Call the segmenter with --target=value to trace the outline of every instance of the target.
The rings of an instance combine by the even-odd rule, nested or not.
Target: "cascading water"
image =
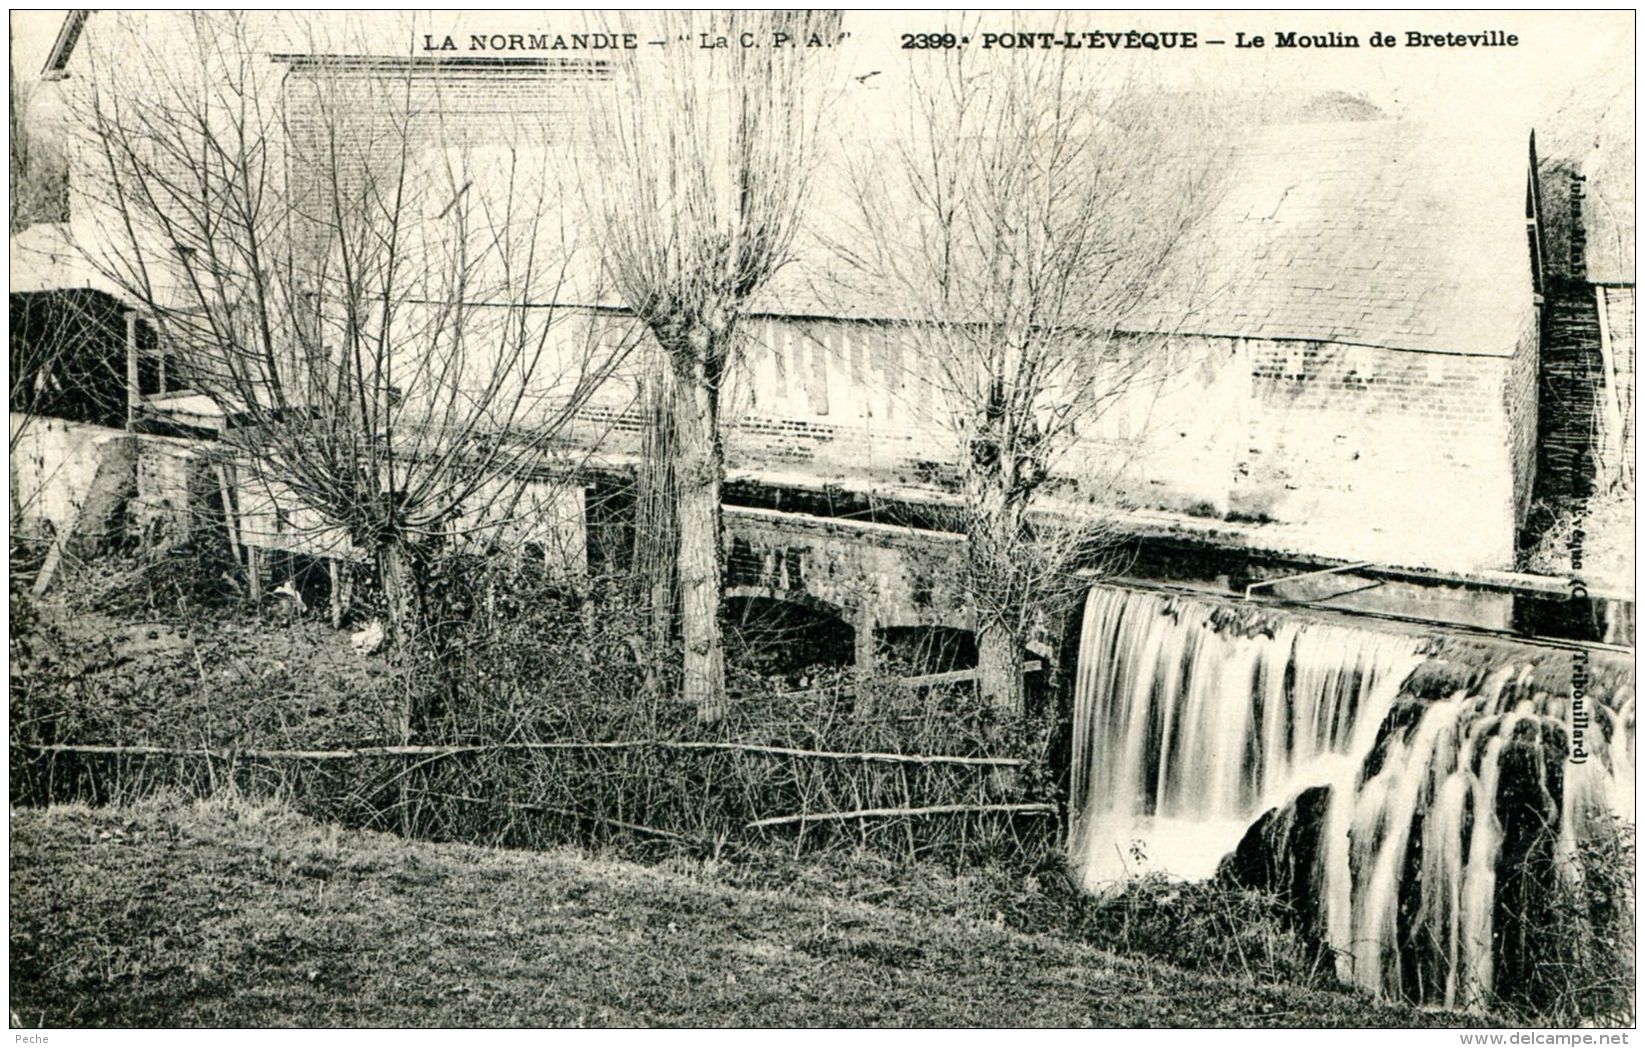
[[[1586,760],[1568,761],[1569,698],[1538,687],[1530,667],[1505,666],[1488,674],[1478,683],[1431,702],[1405,696],[1354,775],[1332,784],[1332,799],[1325,825],[1326,859],[1312,886],[1325,897],[1328,933],[1341,978],[1385,996],[1473,1009],[1488,1006],[1498,987],[1498,957],[1504,952],[1502,916],[1517,920],[1516,935],[1551,933],[1526,926],[1527,915],[1511,913],[1498,892],[1510,839],[1522,878],[1540,857],[1558,886],[1580,877],[1578,850],[1614,815],[1632,819],[1634,725],[1631,700],[1614,708],[1596,703],[1598,729],[1590,733]]]
[[[1418,696],[1413,671],[1425,661],[1416,637],[1266,615],[1181,597],[1098,587],[1087,599],[1076,684],[1069,854],[1088,888],[1096,889],[1147,868],[1189,878],[1211,876],[1225,860],[1236,879],[1291,893],[1297,911],[1317,923],[1308,940],[1331,948],[1341,978],[1385,996],[1464,1007],[1483,1007],[1500,987],[1503,958],[1518,963],[1511,937],[1529,935],[1527,919],[1509,912],[1503,882],[1545,853],[1556,877],[1574,877],[1579,846],[1612,813],[1633,818],[1634,721],[1632,699],[1617,695],[1593,702],[1585,763],[1568,762],[1569,697],[1527,668],[1507,665],[1485,673],[1463,666],[1465,684]]]
[[[1241,627],[1234,615],[1207,603],[1157,594],[1098,588],[1091,591],[1085,610],[1074,711],[1071,856],[1090,889],[1148,868],[1184,877],[1208,877],[1255,817],[1307,785],[1339,778],[1352,755],[1368,750],[1371,738],[1406,675],[1420,661],[1414,640],[1295,620],[1273,627]]]

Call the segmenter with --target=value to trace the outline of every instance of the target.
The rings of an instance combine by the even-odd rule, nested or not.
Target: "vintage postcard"
[[[9,130],[9,1018],[19,1044],[86,1030],[1019,1027],[1505,1030],[1491,1043],[1624,1045],[1635,1024],[1636,13],[1629,11],[100,11],[12,11]]]

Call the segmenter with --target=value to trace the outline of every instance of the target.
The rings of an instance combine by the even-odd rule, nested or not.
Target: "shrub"
[[[708,854],[773,844],[804,850],[843,844],[898,855],[1006,853],[1054,830],[1055,818],[982,811],[927,816],[800,821],[751,830],[762,819],[858,811],[1049,802],[1056,792],[1043,766],[1049,732],[1038,724],[997,724],[994,711],[966,686],[909,690],[888,677],[861,680],[849,668],[813,666],[798,689],[732,666],[732,712],[722,723],[706,728],[678,697],[666,670],[676,660],[647,650],[644,614],[626,577],[591,578],[572,588],[536,562],[502,557],[449,557],[431,567],[424,599],[428,628],[415,681],[425,692],[417,701],[428,714],[419,742],[510,742],[539,748],[490,751],[427,763],[408,776],[404,798],[410,820],[429,836],[525,843],[612,841]],[[939,763],[921,765],[808,755],[819,752],[1018,757],[1026,763],[1019,772]],[[789,755],[728,746],[808,751]]]
[[[1287,982],[1324,987],[1336,986],[1335,973],[1305,946],[1279,896],[1218,881],[1183,882],[1152,873],[1134,879],[1100,897],[1080,894],[1073,905],[1075,926],[1091,942],[1128,953],[1140,954],[1221,977],[1242,978],[1261,983]]]
[[[66,556],[59,587],[67,610],[117,615],[167,615],[179,618],[227,607],[243,595],[236,565],[226,549],[213,545],[184,544],[167,546],[144,546],[83,559]]]
[[[1555,840],[1532,852],[1538,857],[1507,877],[1509,889],[1516,881],[1531,880],[1543,887],[1531,897],[1538,907],[1533,926],[1521,939],[1525,954],[1514,958],[1514,968],[1526,975],[1505,986],[1499,978],[1500,1005],[1533,1023],[1550,1026],[1632,1026],[1635,1009],[1635,827],[1618,816],[1592,820],[1572,853],[1562,852]],[[1498,896],[1515,902],[1528,896],[1509,890]],[[1526,922],[1527,914],[1511,913],[1511,921]]]
[[[424,577],[424,627],[412,649],[363,660],[350,655],[346,638],[310,621],[270,630],[194,614],[180,623],[104,623],[106,635],[79,645],[85,652],[32,686],[24,706],[51,714],[12,743],[64,741],[216,748],[236,755],[146,759],[64,755],[30,772],[56,799],[127,797],[171,780],[192,790],[228,780],[249,791],[278,790],[318,817],[434,838],[515,845],[614,844],[643,851],[712,856],[728,852],[857,850],[898,857],[1007,857],[1054,839],[1056,786],[1044,763],[1050,728],[1035,721],[999,723],[995,711],[964,685],[911,690],[888,676],[864,680],[845,667],[814,667],[785,684],[733,667],[733,711],[722,723],[703,727],[668,679],[669,654],[647,651],[645,622],[627,578],[592,578],[570,587],[538,560],[441,554]],[[387,741],[388,711],[410,707],[421,712],[415,744],[474,746],[463,754],[385,754],[330,761],[256,757],[246,749],[323,748]],[[102,595],[123,593],[127,617],[163,603],[165,562],[140,561],[81,579]],[[1016,757],[1019,767],[869,760],[859,754]],[[938,805],[965,810],[918,815],[893,814]],[[810,816],[866,811],[886,815],[815,820]],[[1042,808],[1027,814],[996,809],[1025,802]],[[770,827],[751,823],[800,816]],[[13,721],[21,707],[14,680]],[[200,607],[174,596],[177,609]]]

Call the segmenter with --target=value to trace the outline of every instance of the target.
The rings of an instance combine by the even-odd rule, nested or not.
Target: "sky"
[[[1340,90],[1361,94],[1382,107],[1433,120],[1513,117],[1526,124],[1545,118],[1578,82],[1597,81],[1632,94],[1634,15],[1630,12],[1266,12],[1086,12],[1066,16],[1068,28],[1110,30],[1196,31],[1202,39],[1228,39],[1229,45],[1185,51],[1083,51],[1077,58],[1107,63],[1172,84]],[[908,62],[941,61],[943,52],[900,50],[901,33],[970,28],[974,31],[1007,30],[1012,16],[893,11],[849,13],[841,57],[850,65],[882,70],[889,82]],[[612,17],[598,12],[515,12],[491,14],[476,12],[430,16],[459,32],[529,27],[557,33],[602,28]],[[11,14],[12,69],[24,76],[37,76],[61,22],[64,11],[16,11]],[[1402,47],[1317,51],[1273,48],[1275,31],[1355,33],[1363,43],[1378,29],[1394,31]],[[1406,31],[1472,33],[1495,28],[1519,37],[1518,47],[1413,49],[1403,46]],[[1233,48],[1234,33],[1266,38],[1266,48]],[[1011,51],[977,49],[972,55],[985,60],[1011,61]]]
[[[1072,60],[1099,64],[1126,77],[1175,88],[1203,87],[1304,97],[1334,90],[1362,96],[1388,113],[1443,124],[1500,123],[1554,141],[1583,134],[1599,108],[1627,106],[1622,126],[1632,127],[1635,18],[1632,12],[1501,11],[1497,12],[1154,12],[1081,12],[1060,16],[1063,29],[1194,31],[1201,41],[1223,39],[1229,43],[1190,50],[1089,50],[1068,53]],[[899,111],[898,92],[915,67],[948,61],[953,52],[902,49],[903,33],[949,31],[974,37],[965,57],[979,67],[1020,60],[1020,52],[978,47],[980,33],[1012,29],[1015,17],[1049,27],[1059,17],[1053,13],[954,14],[937,11],[848,12],[838,56],[853,76],[863,76],[861,116],[866,134]],[[435,12],[426,16],[428,27],[451,32],[460,43],[473,31],[572,33],[612,28],[616,15],[594,11]],[[38,76],[65,11],[16,11],[11,14],[12,69],[25,78]],[[1277,31],[1354,33],[1364,46],[1378,29],[1398,37],[1400,47],[1317,50],[1275,48]],[[1405,46],[1407,32],[1477,33],[1488,29],[1515,35],[1520,43],[1514,47],[1416,48]],[[1234,48],[1237,35],[1264,37],[1267,47]],[[386,33],[383,51],[406,53],[406,42]],[[351,23],[368,22],[372,16],[349,16]]]

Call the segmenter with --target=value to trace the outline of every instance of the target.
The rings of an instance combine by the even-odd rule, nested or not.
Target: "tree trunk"
[[[1027,590],[1024,561],[1029,553],[1025,514],[1025,493],[1017,485],[1010,444],[1002,454],[995,427],[985,424],[973,445],[967,485],[971,509],[968,540],[970,583],[978,650],[978,689],[1005,716],[1020,716],[1024,711],[1022,624],[1027,620]]]
[[[349,560],[341,558],[329,558],[327,562],[329,581],[328,602],[332,629],[340,629],[352,603],[353,575],[352,564]]]
[[[636,477],[635,526],[632,563],[639,605],[647,612],[649,659],[653,666],[661,661],[671,642],[676,612],[675,588],[677,576],[678,529],[675,510],[676,498],[674,479],[675,396],[672,388],[670,355],[658,353],[659,363],[641,391],[646,419],[640,466]]]
[[[383,593],[388,643],[397,658],[404,658],[411,650],[416,639],[418,616],[418,593],[411,549],[403,542],[390,542],[378,548],[377,561]],[[422,727],[423,715],[415,692],[408,689],[401,714],[400,735],[407,741]]]
[[[397,648],[407,647],[415,639],[417,594],[410,553],[404,542],[389,542],[378,549],[378,568],[383,591],[387,632],[390,643]]]
[[[1023,646],[1017,633],[1004,622],[997,621],[979,625],[977,637],[978,649],[978,685],[981,693],[999,713],[1009,716],[1020,716],[1024,711],[1025,699]]]
[[[674,355],[676,485],[679,536],[678,557],[685,698],[696,706],[700,722],[716,722],[726,714],[724,653],[720,617],[722,589],[721,494],[723,459],[718,428],[718,346],[706,330],[700,327],[689,337],[689,349]]]

